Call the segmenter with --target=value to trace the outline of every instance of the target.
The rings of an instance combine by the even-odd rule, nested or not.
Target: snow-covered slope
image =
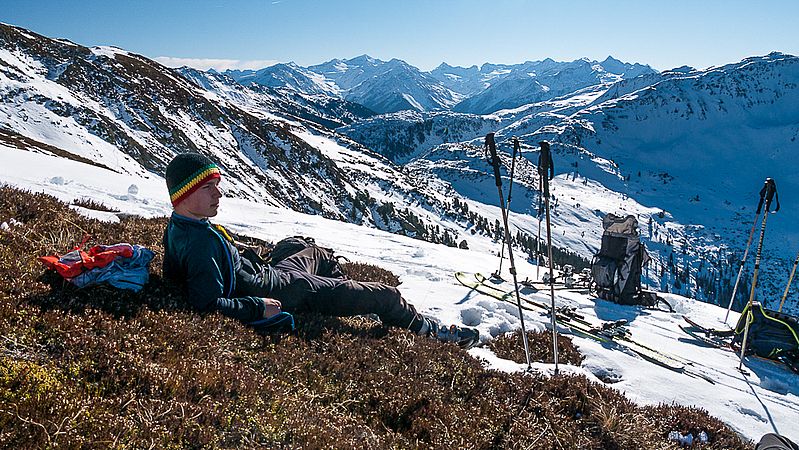
[[[281,87],[273,88],[254,83],[243,85],[226,75],[210,71],[206,72],[185,67],[177,69],[181,75],[218,96],[220,100],[228,101],[257,116],[267,112],[291,121],[306,120],[328,128],[334,128],[355,122],[362,119],[373,116],[374,112],[359,104],[347,101],[337,97],[324,94],[308,94],[289,87]]]
[[[584,59],[567,62],[558,62],[548,59],[511,66],[493,66],[485,65],[481,68],[480,73],[488,86],[484,91],[470,97],[453,107],[453,111],[481,114],[491,113],[503,109],[509,109],[558,97],[574,92],[589,86],[607,84],[624,79],[634,78],[639,76],[658,73],[649,67],[638,64],[627,64],[609,57],[601,63]],[[473,76],[475,72],[464,72]]]
[[[191,71],[173,71],[146,58],[113,48],[88,48],[64,41],[50,39],[13,26],[0,25],[0,138],[10,146],[81,161],[89,160],[122,174],[161,176],[168,161],[178,152],[195,151],[208,155],[222,166],[229,195],[436,240],[444,231],[433,233],[418,224],[420,217],[448,232],[451,238],[457,235],[453,221],[440,221],[447,192],[429,188],[429,181],[415,179],[378,155],[318,124],[325,115],[324,100],[305,97],[306,103],[226,83],[218,74],[203,76]],[[300,118],[316,114],[316,122]],[[281,109],[288,104],[295,109]]]
[[[556,153],[565,164],[577,161],[577,156],[613,161],[607,168],[607,175],[596,174],[595,178],[614,191],[621,192],[642,204],[654,205],[670,213],[677,222],[699,226],[684,251],[697,255],[707,252],[716,252],[706,260],[723,259],[734,251],[740,255],[753,220],[759,192],[766,177],[775,178],[782,204],[791,206],[798,191],[796,156],[799,150],[799,57],[774,53],[766,56],[749,58],[739,63],[694,72],[665,74],[662,79],[641,89],[594,105],[572,116],[557,126],[539,130],[534,137],[558,142]],[[797,208],[786,206],[769,221],[765,244],[761,299],[771,300],[784,289],[787,278],[786,265],[799,247],[799,234],[796,227]],[[702,242],[717,241],[714,236],[721,237],[721,249],[703,246]]]
[[[337,131],[376,151],[397,163],[403,163],[422,156],[426,152],[441,144],[468,141],[485,134],[497,128],[501,122],[498,117],[484,116],[446,112],[438,112],[422,113],[410,111],[402,111],[373,117],[337,129]]]
[[[302,190],[294,178],[285,172],[268,181],[258,166],[271,164],[278,167],[280,159],[287,160],[287,156],[265,152],[267,148],[279,145],[287,136],[276,124],[255,118],[238,109],[208,100],[206,93],[174,72],[145,58],[114,48],[88,48],[63,41],[52,40],[11,26],[0,25],[0,91],[3,101],[0,105],[0,126],[9,132],[61,149],[77,157],[89,159],[121,173],[162,173],[166,164],[177,152],[190,150],[213,154],[226,169],[242,174],[228,186],[237,195],[263,199],[274,204],[289,204],[283,199],[289,192]],[[240,152],[237,148],[246,148],[250,155]]]
[[[405,110],[423,111],[447,109],[462,100],[463,96],[447,88],[436,79],[401,60],[393,59],[387,62],[364,55],[348,60],[334,60],[315,66],[310,66],[308,70],[320,74],[326,79],[338,86],[342,91],[343,98],[361,104],[378,113],[387,113]]]
[[[303,94],[324,94],[332,96],[339,96],[342,90],[336,85],[326,80],[320,75],[303,68],[293,63],[278,64],[258,70],[227,70],[223,74],[229,76],[237,82],[245,86],[252,84],[275,88],[287,87]]]
[[[691,370],[712,379],[713,383],[660,367],[612,345],[603,345],[579,335],[569,336],[586,358],[581,367],[560,364],[560,373],[579,373],[617,389],[638,404],[655,405],[661,403],[697,406],[720,418],[744,437],[755,440],[767,432],[777,432],[799,442],[799,435],[794,425],[799,409],[799,393],[795,374],[781,366],[747,358],[744,374],[737,370],[738,361],[735,354],[718,349],[702,347],[679,329],[684,313],[703,323],[717,326],[724,314],[723,309],[674,295],[666,296],[677,312],[671,313],[612,304],[577,292],[556,291],[556,305],[573,307],[589,321],[626,319],[632,336],[635,340],[685,360]],[[216,221],[237,232],[274,241],[282,237],[300,234],[314,236],[320,245],[330,247],[354,261],[376,264],[392,271],[400,277],[403,296],[423,313],[439,318],[445,323],[456,323],[478,328],[484,340],[520,328],[519,313],[515,306],[476,293],[458,284],[453,277],[454,271],[463,270],[487,273],[496,268],[495,244],[488,239],[475,239],[470,250],[446,247],[341,222],[238,199],[224,199]],[[120,175],[110,170],[52,156],[13,149],[0,145],[0,182],[36,191],[45,191],[65,201],[83,197],[120,209],[122,214],[165,215],[171,211],[162,180],[131,175]],[[469,352],[494,369],[508,371],[523,371],[527,366],[501,359],[485,348],[475,348]],[[525,310],[523,317],[528,330],[545,330],[550,319],[544,315]],[[535,278],[536,267],[517,259],[519,276]],[[115,214],[79,209],[81,213],[103,220],[118,220]],[[553,367],[549,364],[533,363],[534,372],[551,375]],[[546,294],[523,291],[523,297],[548,303]],[[13,224],[5,232],[24,231],[24,224]],[[605,209],[614,207],[598,198],[595,203]],[[12,217],[0,217],[0,223],[12,223]],[[714,430],[704,430],[712,439]]]
[[[422,156],[438,145],[445,143],[467,142],[482,136],[489,132],[502,129],[505,134],[521,135],[533,132],[544,126],[557,124],[567,117],[594,102],[605,93],[607,86],[601,85],[594,85],[569,94],[565,96],[512,109],[503,110],[487,115],[464,114],[444,111],[423,113],[407,111],[379,115],[354,122],[336,130],[398,163],[405,163]]]

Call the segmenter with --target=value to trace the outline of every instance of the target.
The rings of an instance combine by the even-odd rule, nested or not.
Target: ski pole
[[[726,324],[733,304],[739,283],[745,264],[756,226],[758,222],[759,212],[757,212],[755,217],[748,239],[746,246],[745,251],[741,260],[739,269],[734,286],[729,304],[726,313],[724,321]]]
[[[786,299],[794,276],[799,262],[799,254],[798,252],[789,277],[788,282],[781,300],[779,307],[778,312],[781,312],[783,306]]]
[[[517,138],[513,136],[513,150],[510,174],[509,186],[509,190],[507,200],[507,206],[510,210],[514,173],[515,169],[515,162],[517,154],[519,150],[519,142]],[[501,246],[501,250],[499,266],[498,270],[492,274],[492,277],[502,280],[501,275],[502,264],[504,257],[504,235],[503,238],[503,245]]]
[[[538,218],[538,229],[536,243],[536,279],[540,279],[539,275],[540,265],[540,249],[541,237],[540,239],[541,231],[541,216],[543,213],[543,193],[542,181],[539,177],[539,193]]]
[[[524,347],[527,363],[527,370],[531,370],[531,362],[529,350],[529,346],[524,321],[524,314],[520,298],[519,289],[516,271],[512,253],[512,245],[508,223],[508,215],[505,206],[502,190],[502,184],[500,172],[500,160],[497,154],[494,133],[487,133],[485,140],[485,144],[486,156],[493,167],[496,185],[498,190],[501,210],[505,229],[505,241],[508,247],[510,269],[509,270],[513,277],[514,287],[517,306],[518,308]]]
[[[513,151],[512,156],[510,176],[509,183],[509,190],[507,200],[508,210],[510,210],[511,199],[515,168],[515,163],[517,155],[520,151],[520,146],[518,138],[514,136],[512,139],[513,145]]]
[[[541,149],[539,156],[539,165],[538,169],[543,185],[543,190],[546,220],[547,241],[548,251],[549,279],[551,302],[551,322],[553,337],[553,349],[555,368],[554,372],[557,376],[558,370],[558,361],[557,330],[555,316],[556,310],[554,292],[554,272],[553,257],[551,235],[551,227],[549,197],[549,180],[554,177],[554,166],[553,166],[549,143],[545,141],[540,141],[539,145]]]
[[[780,207],[774,179],[766,178],[764,185],[760,193],[761,196],[756,213],[760,213],[761,207],[765,206],[763,213],[763,218],[755,262],[752,284],[747,308],[748,307],[750,311],[753,306],[754,298],[762,252],[763,243],[767,220],[772,200],[776,195],[777,199],[777,204],[774,213],[778,212]],[[739,365],[738,370],[742,370],[743,361],[746,351],[749,327],[749,320],[746,320]]]

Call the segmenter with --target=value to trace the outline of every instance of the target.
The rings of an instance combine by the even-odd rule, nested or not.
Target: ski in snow
[[[704,380],[716,384],[714,379],[704,374],[690,369],[686,366],[686,361],[679,357],[667,354],[635,341],[630,336],[629,330],[623,327],[627,322],[612,322],[612,327],[607,323],[593,324],[569,309],[557,309],[555,313],[556,323],[568,329],[574,334],[594,340],[604,344],[612,344],[618,349],[635,354],[643,359],[673,371]],[[480,274],[469,274],[462,272],[457,272],[455,276],[458,282],[481,294],[506,302],[513,302],[514,291],[507,292],[497,287],[487,283],[487,278]],[[533,312],[549,315],[551,310],[547,305],[525,297],[523,309]]]

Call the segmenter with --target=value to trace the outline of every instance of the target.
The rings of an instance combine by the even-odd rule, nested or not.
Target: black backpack
[[[261,262],[269,265],[274,266],[289,257],[307,248],[312,247],[318,248],[326,253],[328,258],[326,258],[329,262],[321,266],[318,275],[336,278],[347,278],[344,269],[342,268],[341,261],[348,261],[345,257],[335,255],[333,249],[318,246],[313,238],[302,236],[295,236],[285,238],[277,242],[272,249],[266,261],[261,260]],[[248,256],[245,251],[244,257]]]
[[[593,280],[592,287],[597,297],[620,304],[631,305],[656,306],[658,302],[662,302],[671,310],[671,306],[653,292],[642,289],[641,283],[642,269],[650,259],[644,245],[640,240],[637,218],[631,215],[624,217],[617,216],[613,214],[607,214],[603,219],[604,232],[602,238],[600,251],[594,256],[591,266],[591,271]]]
[[[735,336],[732,343],[742,345],[746,322],[749,321],[749,330],[747,338],[747,347],[748,351],[765,358],[781,360],[794,370],[799,372],[799,317],[764,308],[759,302],[753,302],[751,306],[749,304],[745,307],[735,328]],[[789,360],[794,362],[789,364]]]
[[[266,261],[269,265],[273,266],[287,258],[309,247],[316,247],[315,241],[313,238],[301,236],[294,236],[285,238],[277,242],[269,254],[268,260]]]

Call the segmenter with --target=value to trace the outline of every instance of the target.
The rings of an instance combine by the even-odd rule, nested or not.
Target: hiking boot
[[[468,349],[479,343],[479,331],[475,329],[460,327],[454,324],[449,327],[442,326],[436,322],[429,319],[425,319],[428,323],[428,329],[427,334],[432,337],[440,341],[453,343],[464,349]]]

